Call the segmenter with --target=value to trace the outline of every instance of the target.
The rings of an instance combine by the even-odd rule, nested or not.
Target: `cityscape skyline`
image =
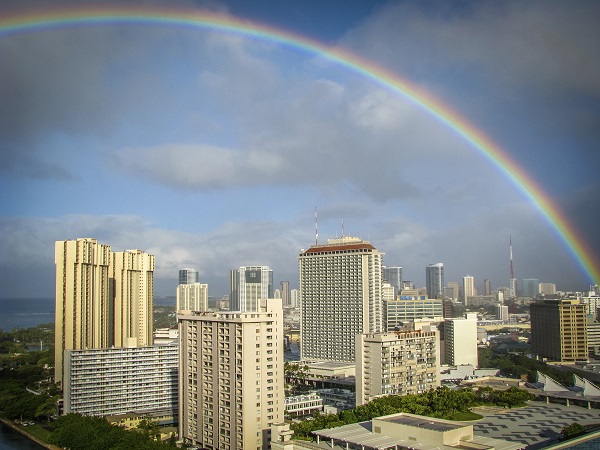
[[[376,1],[350,5],[343,2],[288,4],[266,0],[255,2],[169,2],[171,12],[194,18],[206,13],[265,25],[263,36],[230,29],[166,23],[147,2],[129,2],[157,19],[67,26],[35,26],[51,13],[74,12],[85,18],[74,2],[54,2],[48,11],[35,2],[6,1],[0,7],[0,91],[0,140],[3,199],[0,229],[2,298],[52,297],[54,289],[53,242],[88,236],[122,251],[133,247],[156,256],[155,291],[157,296],[175,295],[178,269],[194,266],[213,297],[227,294],[229,269],[246,265],[267,265],[274,270],[276,280],[298,284],[297,256],[315,242],[314,208],[318,208],[319,241],[347,234],[367,240],[384,253],[383,265],[403,268],[403,278],[425,287],[424,266],[443,261],[445,284],[472,274],[477,288],[487,278],[495,289],[509,284],[509,235],[513,245],[515,278],[556,284],[558,290],[583,290],[594,283],[579,264],[579,258],[535,206],[523,186],[460,136],[460,132],[373,75],[377,67],[427,94],[468,123],[515,162],[505,170],[542,186],[548,210],[555,209],[574,225],[587,252],[600,255],[600,240],[594,225],[600,209],[600,186],[595,173],[599,162],[600,64],[597,60],[599,4],[591,2],[464,3],[442,7],[410,1]],[[320,43],[335,52],[356,55],[358,71],[280,37],[287,33]],[[30,28],[7,29],[14,17],[37,17]]]

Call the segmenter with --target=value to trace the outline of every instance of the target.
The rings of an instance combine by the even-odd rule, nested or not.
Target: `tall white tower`
[[[464,304],[467,305],[468,303],[468,298],[476,295],[474,277],[469,275],[463,277],[463,284]]]

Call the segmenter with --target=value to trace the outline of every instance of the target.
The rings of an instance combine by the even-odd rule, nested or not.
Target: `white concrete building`
[[[178,406],[178,345],[146,346],[146,347],[64,350],[65,372],[63,385],[64,403],[64,413],[79,413],[84,415],[103,416],[131,413],[167,412],[176,418]]]
[[[428,327],[427,331],[404,331],[393,333],[361,334],[357,336],[356,353],[356,402],[357,406],[367,403],[378,396],[387,395],[405,395],[422,393],[440,386],[439,375],[438,331],[433,327]]]
[[[176,298],[176,307],[177,311],[208,311],[208,285],[200,283],[193,283],[191,284],[180,284],[177,289]]]
[[[312,414],[323,411],[323,399],[316,393],[313,392],[305,395],[290,396],[285,398],[285,413],[288,415],[297,417]]]
[[[257,312],[218,312],[188,313],[178,315],[180,339],[180,386],[179,397],[180,405],[179,436],[187,443],[207,449],[268,449],[271,424],[283,421],[285,408],[284,375],[283,316],[281,299],[260,300]]]
[[[383,331],[382,280],[382,253],[378,252],[369,242],[354,237],[343,237],[339,239],[330,239],[326,245],[314,245],[299,254],[299,275],[301,299],[301,359],[354,362],[356,335],[364,333],[373,333]]]
[[[468,313],[465,318],[453,318],[444,320],[444,334],[445,364],[454,366],[471,364],[475,367],[478,367],[477,338],[477,315],[474,313]]]

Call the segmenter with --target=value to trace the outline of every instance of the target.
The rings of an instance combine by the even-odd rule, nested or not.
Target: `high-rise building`
[[[184,284],[191,284],[199,282],[199,274],[197,270],[192,268],[187,268],[179,270],[179,285]]]
[[[176,307],[177,311],[208,311],[208,284],[193,283],[191,284],[180,284],[177,289],[176,298]]]
[[[112,265],[111,269],[114,289],[114,333],[115,337],[113,345],[117,347],[145,346],[153,344],[153,299],[154,293],[153,286],[154,256],[139,250],[130,250],[119,252],[112,252]]]
[[[540,284],[538,279],[523,279],[522,284],[522,290],[521,295],[524,297],[536,298],[539,294],[539,284]]]
[[[288,307],[291,306],[290,290],[289,283],[288,281],[282,281],[280,284],[282,303],[284,307]]]
[[[65,373],[63,386],[64,400],[64,413],[79,413],[85,415],[104,416],[136,412],[141,414],[146,413],[164,412],[166,416],[174,417],[176,423],[178,404],[178,345],[157,345],[132,348],[114,348],[65,350]]]
[[[385,331],[391,332],[402,328],[405,323],[424,318],[443,318],[443,299],[430,299],[424,295],[405,295],[406,290],[401,292],[397,299],[384,302]]]
[[[293,289],[290,291],[291,301],[291,306],[295,308],[299,308],[300,306],[300,293],[299,289]]]
[[[351,237],[343,237],[339,239],[330,239],[326,245],[314,245],[299,254],[299,273],[301,304],[301,360],[317,360],[354,362],[356,334],[381,332],[383,328],[382,281],[382,254],[367,241]]]
[[[389,283],[394,289],[394,298],[398,295],[403,288],[402,267],[398,266],[397,267],[383,266],[383,281]]]
[[[96,239],[81,238],[76,240],[56,241],[55,246],[56,284],[55,340],[55,383],[62,384],[64,365],[63,366],[64,350],[75,349],[92,349],[112,347],[136,347],[150,345],[152,341],[153,323],[153,283],[154,257],[139,250],[112,253],[109,245],[99,244]]]
[[[280,299],[260,300],[258,309],[252,312],[192,313],[178,316],[180,344],[179,401],[180,406],[179,435],[187,443],[209,449],[267,449],[270,439],[270,428],[273,423],[283,423],[285,406],[284,380],[283,312]]]
[[[111,319],[112,302],[110,273],[111,255],[110,246],[98,243],[96,239],[83,238],[75,240],[57,241],[55,247],[56,281],[55,328],[55,382],[61,384],[63,377],[63,353],[65,349],[100,348],[114,345],[113,323]]]
[[[438,332],[436,328],[431,326],[428,331],[404,331],[393,333],[361,334],[357,336],[356,353],[356,405],[359,406],[367,403],[376,397],[384,395],[401,395],[418,394],[434,389],[440,385],[439,372]]]
[[[234,269],[230,271],[230,311],[237,311],[246,312],[257,311],[259,300],[273,297],[273,271],[267,266],[243,266],[238,269]]]
[[[469,365],[478,366],[477,337],[477,315],[474,313],[468,313],[465,318],[453,318],[444,320],[444,337],[445,363],[452,366],[465,365]]]
[[[430,299],[439,299],[443,298],[444,292],[444,268],[443,263],[437,263],[435,264],[431,264],[426,267],[426,284],[427,294]]]
[[[468,275],[464,277],[463,278],[463,290],[464,304],[468,306],[468,301],[469,297],[472,297],[476,295],[475,284],[474,277]]]
[[[483,291],[483,295],[487,296],[492,295],[492,293],[491,280],[487,279],[484,279]]]
[[[571,363],[588,360],[587,325],[586,318],[587,310],[586,305],[576,299],[568,300],[546,300],[530,303],[531,336],[531,351],[541,357],[556,361]]]

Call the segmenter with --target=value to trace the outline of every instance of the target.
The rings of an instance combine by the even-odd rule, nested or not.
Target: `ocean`
[[[54,323],[55,317],[55,302],[53,298],[39,299],[20,299],[2,298],[0,301],[0,329],[4,331],[9,331],[15,328],[27,328],[34,327],[41,324]]]
[[[41,324],[54,323],[55,319],[55,302],[54,298],[37,299],[22,299],[0,298],[0,330],[9,331],[15,328],[30,328]],[[175,306],[175,299],[171,297],[158,297],[154,299],[154,305]]]

